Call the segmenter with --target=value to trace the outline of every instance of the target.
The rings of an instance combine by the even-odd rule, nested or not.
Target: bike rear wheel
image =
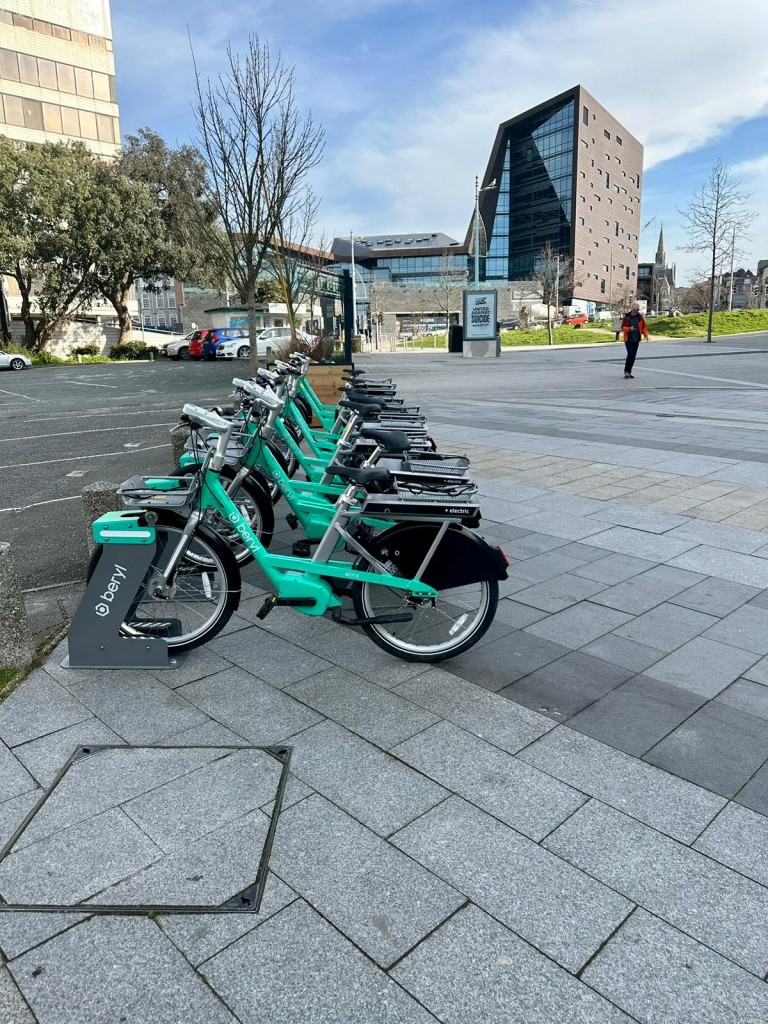
[[[470,649],[483,635],[492,623],[498,603],[498,581],[492,578],[444,587],[435,599],[413,598],[403,591],[370,582],[357,582],[353,585],[352,596],[357,617],[363,619],[408,612],[412,616],[410,621],[397,623],[365,623],[362,628],[376,645],[401,659],[419,662],[439,662],[456,656]],[[475,559],[477,552],[473,540],[460,534],[452,538],[453,559]],[[400,543],[407,547],[409,533],[418,537],[417,544],[423,545],[424,557],[429,549],[429,539],[420,526],[411,531],[404,525],[395,526]],[[361,559],[354,568],[371,572],[377,571],[367,559]],[[377,546],[386,546],[387,532],[377,538]],[[401,575],[393,563],[388,563],[393,575]]]
[[[188,551],[182,558],[167,591],[161,589],[161,574],[181,538],[186,522],[183,518],[172,513],[162,512],[155,527],[156,549],[152,562],[137,592],[120,630],[123,635],[132,637],[151,636],[166,639],[169,649],[180,653],[200,646],[216,636],[226,624],[239,605],[241,585],[239,569],[234,556],[224,541],[202,528],[193,537]],[[101,544],[92,555],[88,571],[89,579],[103,553]]]

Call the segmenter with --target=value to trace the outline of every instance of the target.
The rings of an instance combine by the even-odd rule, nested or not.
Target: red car
[[[572,325],[576,327],[579,327],[588,322],[588,315],[583,313],[579,313],[570,316],[563,319],[562,325]]]
[[[203,345],[209,335],[213,333],[213,329],[200,329],[193,334],[189,341],[188,350],[188,358],[198,360],[203,358]]]

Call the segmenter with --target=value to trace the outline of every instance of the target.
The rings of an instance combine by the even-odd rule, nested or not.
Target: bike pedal
[[[413,614],[409,612],[351,619],[343,617],[337,607],[332,610],[332,616],[333,620],[341,624],[352,626],[358,626],[368,624],[388,624],[413,621]]]
[[[299,540],[292,545],[292,555],[296,557],[311,557],[311,546],[309,542],[305,540]]]
[[[299,527],[299,521],[295,514],[290,513],[286,515],[286,520],[291,528],[295,530]]]
[[[265,600],[256,617],[262,620],[277,606],[290,607],[314,607],[316,603],[313,598],[280,598],[274,595],[271,595]]]

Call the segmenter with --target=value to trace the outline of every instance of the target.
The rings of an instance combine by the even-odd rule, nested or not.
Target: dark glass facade
[[[446,276],[453,277],[466,272],[466,255],[454,254],[422,256],[410,253],[402,256],[368,257],[356,258],[356,269],[364,280],[386,281],[394,284],[412,286],[426,286],[439,285]],[[340,262],[335,265],[340,269],[352,269],[349,263]]]
[[[543,245],[550,241],[554,251],[567,256],[571,249],[573,178],[574,164],[574,99],[570,98],[511,125],[506,129],[500,150],[501,156],[496,175],[499,188],[482,194],[481,214],[487,227],[488,242],[487,255],[481,262],[481,279],[506,281],[530,278]]]

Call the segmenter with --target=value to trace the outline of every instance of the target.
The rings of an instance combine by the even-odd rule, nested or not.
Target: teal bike
[[[214,413],[193,405],[184,405],[184,418],[193,430],[207,428],[218,433],[215,450],[209,451],[199,472],[189,477],[134,478],[120,489],[126,509],[104,515],[92,525],[96,544],[93,566],[110,543],[154,544],[153,559],[120,630],[127,636],[163,636],[170,650],[179,652],[196,648],[219,633],[240,604],[241,582],[239,566],[225,541],[204,524],[213,510],[249,550],[272,591],[259,612],[262,618],[280,604],[314,617],[330,613],[337,621],[361,626],[372,641],[395,656],[411,661],[438,662],[465,652],[479,640],[492,623],[498,601],[498,581],[506,578],[507,562],[501,549],[490,546],[469,527],[477,527],[481,512],[471,496],[387,490],[391,477],[387,469],[372,467],[332,467],[346,484],[312,558],[273,554],[266,549],[224,487],[221,478],[233,424]],[[344,615],[344,599],[351,599],[354,617]],[[335,557],[340,540],[348,558]],[[173,508],[192,509],[185,518]],[[381,524],[377,534],[367,523]]]

